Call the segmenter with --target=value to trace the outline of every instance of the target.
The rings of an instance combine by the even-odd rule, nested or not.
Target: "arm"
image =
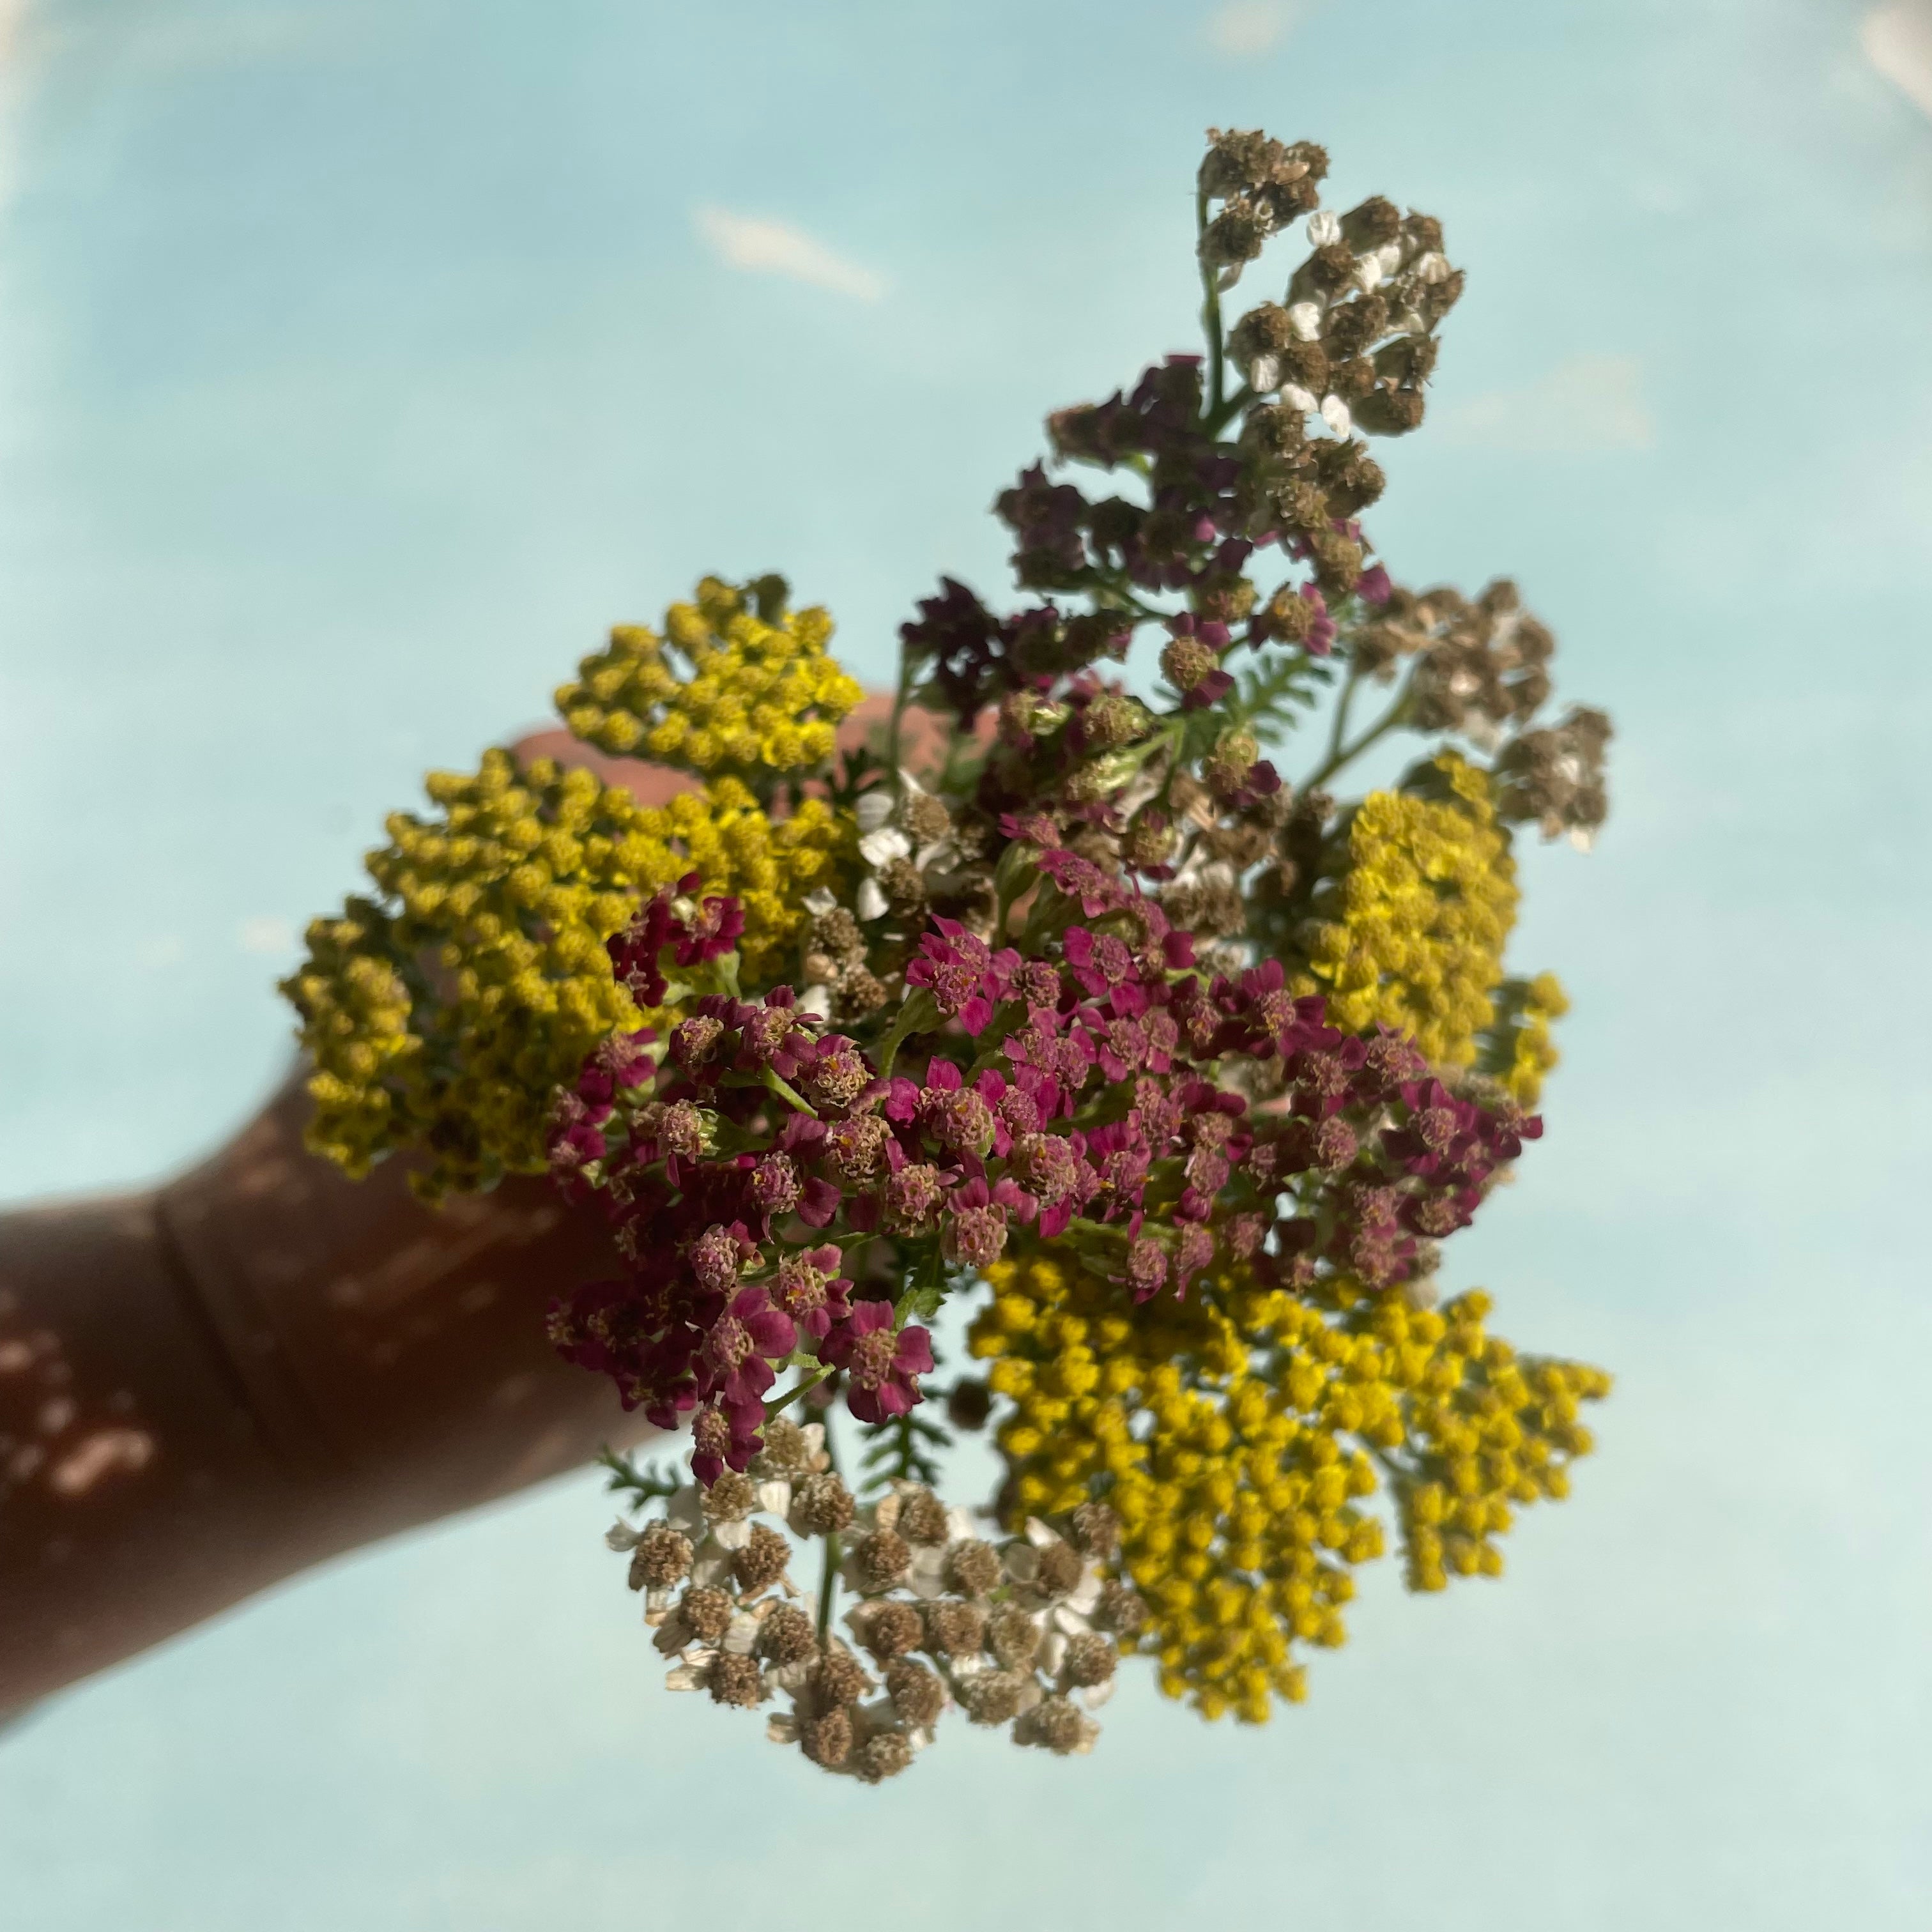
[[[0,1216],[0,1713],[134,1654],[325,1558],[574,1467],[627,1427],[606,1386],[556,1360],[542,1333],[547,1300],[609,1264],[595,1218],[566,1215],[543,1180],[521,1180],[433,1211],[414,1201],[395,1162],[352,1184],[301,1147],[305,1097],[292,1083],[227,1148],[158,1192],[19,1210]]]
[[[566,1215],[544,1180],[522,1180],[432,1211],[416,1203],[394,1161],[354,1184],[302,1147],[306,1098],[292,1081],[233,1142],[200,1167],[156,1192],[0,1212],[0,1714],[142,1650],[325,1558],[583,1464],[602,1442],[634,1441],[644,1429],[616,1407],[607,1383],[560,1363],[545,1342],[542,1319],[550,1297],[610,1269],[616,1262],[595,1215]],[[693,781],[664,769],[602,756],[557,730],[525,737],[518,753],[586,764],[648,802],[661,802]],[[939,720],[908,711],[907,757],[930,760],[944,736]],[[875,694],[849,717],[840,736],[850,746],[882,724],[892,700]]]

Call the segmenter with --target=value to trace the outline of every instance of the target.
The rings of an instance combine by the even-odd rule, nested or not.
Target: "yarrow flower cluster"
[[[834,750],[836,724],[860,701],[862,688],[826,651],[832,623],[823,608],[787,612],[784,580],[772,575],[740,588],[708,577],[698,585],[694,602],[671,605],[661,636],[644,626],[618,626],[604,651],[583,660],[577,680],[557,690],[556,707],[572,734],[610,753],[638,755],[710,776],[789,772],[821,766]]]
[[[557,698],[569,730],[598,749],[679,766],[702,785],[649,811],[588,775],[490,754],[476,780],[432,780],[442,820],[392,820],[373,897],[311,929],[311,961],[290,983],[315,1061],[316,1145],[356,1172],[388,1151],[416,1151],[432,1192],[545,1167],[565,1202],[608,1226],[612,1266],[554,1298],[550,1340],[657,1429],[688,1438],[688,1474],[607,1458],[629,1512],[614,1532],[674,1687],[766,1714],[767,1735],[821,1769],[874,1784],[905,1768],[949,1712],[1061,1755],[1089,1750],[1123,1657],[1148,1654],[1166,1694],[1252,1722],[1304,1694],[1306,1652],[1341,1642],[1356,1569],[1399,1539],[1412,1589],[1497,1573],[1515,1510],[1564,1495],[1601,1371],[1516,1352],[1488,1330],[1489,1297],[1440,1290],[1443,1251],[1536,1139],[1562,988],[1504,964],[1519,899],[1514,827],[1586,843],[1604,820],[1607,720],[1582,707],[1546,724],[1554,640],[1505,582],[1474,597],[1396,584],[1360,523],[1385,481],[1363,440],[1418,426],[1442,322],[1462,291],[1436,221],[1375,197],[1344,213],[1322,206],[1328,158],[1313,145],[1214,133],[1196,185],[1206,355],[1169,356],[1106,400],[1048,418],[1050,452],[998,497],[1022,601],[1003,612],[950,578],[904,626],[898,699],[874,741],[837,735],[860,691],[827,652],[824,613],[788,610],[782,580],[704,584],[654,632],[621,628]],[[1224,329],[1221,300],[1276,237],[1301,223],[1310,248],[1282,292]],[[942,1500],[949,1444],[990,1424],[1005,1479],[978,1510]],[[1430,740],[1396,784],[1348,799],[1342,775],[1396,732]],[[1119,668],[1140,634],[1157,642],[1160,686],[1130,691]],[[970,1374],[940,1363],[946,1310],[967,1311]],[[948,727],[938,764],[912,754],[921,712]],[[1294,776],[1282,751],[1311,710],[1316,747]],[[1089,494],[1074,469],[1113,472],[1113,494]]]

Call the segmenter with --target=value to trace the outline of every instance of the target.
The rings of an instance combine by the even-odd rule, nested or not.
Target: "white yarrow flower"
[[[727,1548],[715,1536],[700,1546],[694,1556],[689,1581],[694,1587],[712,1588],[724,1586],[732,1574],[731,1556]]]
[[[1317,406],[1317,399],[1311,392],[1298,385],[1287,385],[1281,391],[1283,402],[1305,413],[1315,410]]]
[[[1318,248],[1328,246],[1340,239],[1342,232],[1340,217],[1334,210],[1319,208],[1309,215],[1307,223],[1307,236],[1311,245]]]
[[[1297,339],[1306,343],[1319,338],[1323,313],[1321,304],[1312,301],[1305,301],[1290,305],[1287,311],[1288,323]]]
[[[675,1691],[694,1691],[706,1688],[709,1680],[709,1667],[718,1654],[714,1647],[698,1646],[688,1652],[681,1663],[668,1672],[665,1681],[668,1689]]]
[[[668,1501],[664,1519],[668,1526],[694,1541],[703,1540],[709,1526],[703,1509],[701,1492],[695,1483],[682,1486]]]
[[[1250,386],[1258,393],[1268,393],[1279,386],[1281,376],[1280,359],[1274,355],[1264,355],[1256,358],[1250,364],[1248,376]]]
[[[881,868],[895,860],[910,856],[912,843],[904,832],[890,826],[880,827],[861,838],[857,846],[860,854],[868,864],[875,868]]]
[[[1324,422],[1336,436],[1347,436],[1352,430],[1352,419],[1348,405],[1338,396],[1330,393],[1322,399],[1319,410]]]
[[[884,916],[889,908],[884,892],[873,878],[867,877],[860,882],[855,897],[855,911],[860,921],[870,921]]]

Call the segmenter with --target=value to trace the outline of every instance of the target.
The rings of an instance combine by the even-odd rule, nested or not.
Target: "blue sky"
[[[0,10],[0,1192],[10,1199],[154,1177],[206,1146],[260,1100],[289,1051],[272,986],[288,930],[342,892],[385,810],[524,722],[612,620],[651,615],[701,572],[781,568],[834,611],[854,666],[883,674],[898,621],[942,568],[998,586],[990,496],[1037,448],[1039,418],[1192,342],[1189,176],[1209,122],[1324,140],[1341,205],[1376,190],[1441,214],[1472,290],[1450,325],[1429,430],[1396,452],[1373,532],[1411,581],[1514,574],[1563,640],[1563,688],[1616,712],[1616,816],[1597,853],[1532,852],[1516,958],[1561,972],[1575,998],[1544,1141],[1450,1267],[1498,1293],[1502,1331],[1619,1375],[1573,1502],[1522,1526],[1505,1582],[1413,1600],[1380,1576],[1303,1709],[1241,1734],[1130,1694],[1093,1760],[1015,1766],[985,1739],[955,1738],[894,1788],[848,1791],[659,1690],[584,1480],[336,1566],[64,1699],[0,1745],[0,1884],[23,1928],[592,1932],[724,1904],[807,1928],[894,1913],[920,1925],[1340,1922],[1364,1929],[1918,1927],[1932,1888],[1930,1486],[1908,1368],[1932,1348],[1916,1181],[1932,1150],[1924,1029],[1932,498],[1932,7],[1778,0],[859,4],[52,4]]]

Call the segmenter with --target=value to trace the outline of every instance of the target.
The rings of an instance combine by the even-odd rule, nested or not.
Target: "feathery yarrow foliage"
[[[1342,1642],[1358,1570],[1396,1546],[1412,1590],[1496,1574],[1517,1511],[1566,1495],[1602,1371],[1516,1351],[1490,1330],[1487,1294],[1442,1289],[1443,1250],[1543,1132],[1537,1105],[1566,999],[1552,975],[1509,970],[1520,827],[1587,847],[1605,819],[1607,718],[1582,706],[1547,722],[1556,641],[1506,580],[1469,596],[1397,583],[1360,520],[1385,487],[1367,440],[1419,427],[1444,322],[1462,290],[1436,220],[1378,198],[1328,209],[1319,147],[1215,132],[1196,182],[1205,356],[1171,355],[1107,400],[1049,416],[1049,452],[998,497],[1020,599],[1002,610],[950,577],[904,626],[898,699],[874,741],[838,731],[861,693],[827,651],[830,622],[770,576],[737,587],[710,578],[655,631],[621,627],[557,695],[565,724],[587,747],[681,770],[691,788],[656,808],[584,772],[490,752],[474,778],[433,777],[434,816],[392,818],[366,895],[310,931],[310,958],[288,982],[314,1064],[313,1144],[353,1173],[394,1154],[431,1196],[546,1168],[565,1202],[608,1226],[610,1268],[552,1300],[550,1340],[660,1430],[688,1431],[687,1471],[606,1458],[627,1513],[613,1532],[673,1688],[766,1714],[766,1735],[822,1769],[873,1784],[902,1772],[950,1715],[1060,1755],[1089,1750],[1124,1658],[1145,1654],[1168,1695],[1251,1723],[1304,1696],[1310,1656]],[[956,1438],[989,1426],[1004,1478],[977,1510],[944,1498]],[[1280,289],[1228,325],[1222,303],[1276,237],[1301,224],[1308,248]],[[1397,782],[1350,796],[1346,775],[1397,734],[1424,741]],[[1132,692],[1118,668],[1143,632],[1158,639],[1160,682]],[[962,1312],[966,1358],[943,1381],[932,1324]],[[913,768],[915,711],[937,718],[944,762]]]

